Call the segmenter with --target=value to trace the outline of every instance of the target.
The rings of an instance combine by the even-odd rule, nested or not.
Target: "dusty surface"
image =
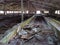
[[[39,18],[40,19],[34,19],[38,21],[33,21],[29,24],[31,24],[36,27],[36,25],[39,25],[39,27],[41,31],[42,32],[40,32],[36,34],[32,36],[34,37],[30,36],[31,37],[33,37],[27,40],[21,39],[20,36],[17,36],[11,40],[10,40],[8,44],[6,44],[7,45],[54,45],[54,39],[53,41],[54,33],[50,27],[48,27],[48,25],[43,21],[45,20],[43,20]],[[5,45],[5,44],[0,44],[1,45]],[[17,38],[16,39],[16,37],[17,37]]]

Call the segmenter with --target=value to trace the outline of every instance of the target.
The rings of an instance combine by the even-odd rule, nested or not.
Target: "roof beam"
[[[60,6],[52,3],[48,3],[46,0],[46,2],[42,1],[33,0],[29,0],[33,3],[34,2],[37,4],[42,4],[40,5],[44,4],[42,5],[47,5],[51,7],[58,8],[60,8]]]

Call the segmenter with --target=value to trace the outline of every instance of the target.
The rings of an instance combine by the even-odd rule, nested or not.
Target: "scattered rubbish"
[[[49,36],[47,38],[48,42],[50,45],[54,45],[53,39]]]

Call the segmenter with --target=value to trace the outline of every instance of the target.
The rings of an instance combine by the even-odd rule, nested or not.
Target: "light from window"
[[[19,11],[17,12],[21,13],[23,12]]]
[[[40,11],[36,11],[36,14],[41,14],[41,12]]]
[[[56,9],[55,14],[58,14],[58,11]]]
[[[19,11],[14,11],[14,13],[19,13]]]
[[[4,14],[4,11],[0,11],[0,14]]]
[[[60,14],[60,10],[56,10],[55,13],[56,14]]]
[[[49,13],[49,11],[44,11],[44,13]]]
[[[15,13],[12,11],[7,11],[7,13]]]
[[[26,13],[28,14],[29,12],[27,9]]]

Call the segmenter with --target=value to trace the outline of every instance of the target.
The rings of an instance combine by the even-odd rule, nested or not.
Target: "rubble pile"
[[[18,28],[16,32],[17,32],[16,36],[7,43],[6,45],[56,45],[56,41],[58,41],[54,39],[56,39],[53,31],[51,31],[53,30],[49,28],[46,23],[43,22],[45,21],[38,21],[34,22],[36,21],[31,21],[31,22],[23,27],[23,28],[19,25],[17,25]],[[15,28],[16,28],[16,27],[15,26]],[[4,45],[4,44],[3,43],[3,45]]]
[[[46,32],[43,32],[44,30],[43,31],[40,27],[42,26],[36,25],[29,25],[31,24],[27,25],[23,28],[21,29],[21,26],[20,28],[21,30],[19,30],[16,36],[13,40],[10,40],[9,44],[14,45],[18,45],[16,44],[21,45],[55,45],[55,44],[52,37],[49,35],[55,35],[51,33],[47,33],[46,35]],[[51,32],[46,30],[45,31],[49,32]]]

